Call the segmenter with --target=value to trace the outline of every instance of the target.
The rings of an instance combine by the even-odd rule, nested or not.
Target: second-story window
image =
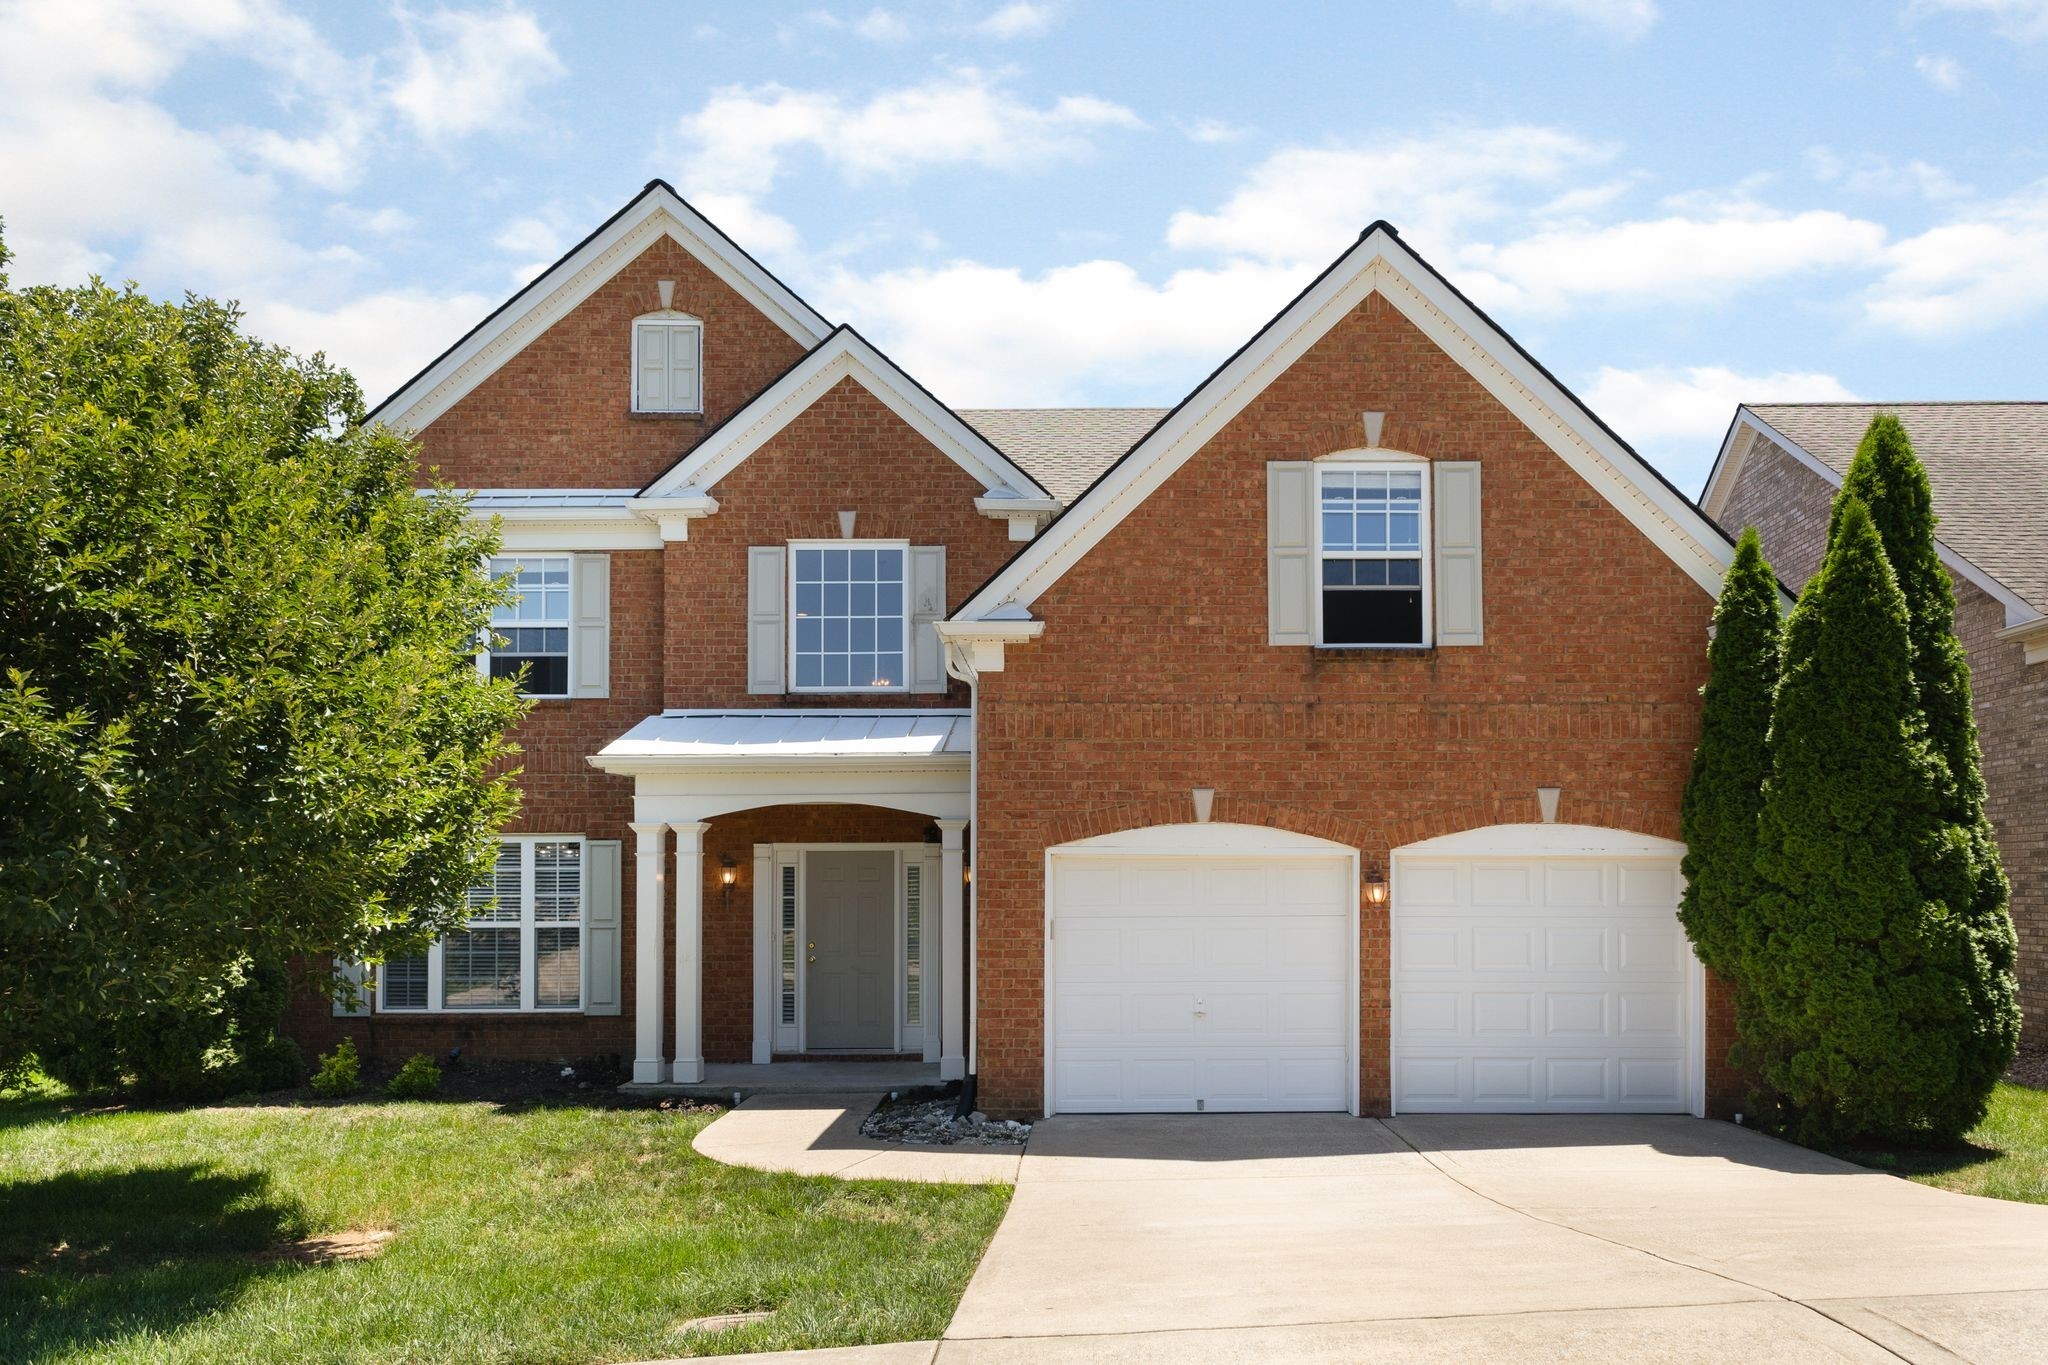
[[[487,670],[491,678],[517,677],[525,670],[522,692],[527,696],[554,698],[568,696],[571,623],[571,558],[566,555],[493,557],[489,564],[492,579],[511,579],[515,594],[514,601],[494,607]]]
[[[1430,645],[1425,531],[1426,517],[1425,468],[1416,465],[1331,463],[1318,470],[1320,584],[1318,641],[1325,646],[1377,647]]]
[[[791,546],[791,654],[794,691],[903,691],[907,685],[905,646],[908,623],[908,596],[905,579],[908,546],[898,542],[810,542]]]
[[[633,411],[652,413],[697,413],[702,411],[702,322],[683,313],[637,318],[633,332]]]

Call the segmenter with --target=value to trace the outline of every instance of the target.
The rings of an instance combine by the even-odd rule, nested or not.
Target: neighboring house
[[[2030,1039],[2048,1029],[2048,402],[1755,404],[1739,406],[1705,489],[1703,506],[1730,533],[1755,524],[1773,567],[1786,584],[1801,588],[1822,559],[1831,505],[1868,423],[1878,413],[1893,413],[1904,423],[1933,488],[1940,554],[1956,586],[1958,632],[1969,658],[1989,810],[2012,889],[2011,909],[2019,939],[2021,1000]]]
[[[710,1066],[819,1056],[925,1058],[943,1078],[971,1077],[990,1111],[1311,1109],[1700,1112],[1731,1097],[1729,1012],[1677,926],[1679,801],[1695,741],[1711,606],[1732,551],[1727,538],[1384,225],[1377,224],[1173,410],[950,410],[852,330],[832,326],[658,181],[375,411],[505,529],[499,572],[522,588],[485,668],[524,673],[541,700],[522,728],[525,803],[472,927],[419,960],[380,968],[365,1012],[298,1017],[312,1042],[348,1031],[385,1054],[463,1044],[472,1055],[626,1057],[636,1082],[698,1082]]]

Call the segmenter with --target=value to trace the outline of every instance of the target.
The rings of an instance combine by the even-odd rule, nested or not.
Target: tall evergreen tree
[[[1942,898],[1964,916],[1982,963],[1973,983],[1977,1011],[1958,1083],[1988,1095],[2016,1050],[2021,1021],[2017,998],[2015,935],[2009,912],[2010,891],[1986,809],[1979,740],[1974,721],[1968,659],[1955,630],[1956,606],[1952,579],[1939,558],[1931,485],[1903,424],[1894,414],[1873,417],[1844,480],[1834,519],[1849,499],[1861,500],[1868,508],[1907,604],[1915,691],[1929,740],[1944,766],[1943,814],[1966,842],[1969,854],[1959,873],[1967,879],[1966,889],[1934,884],[1923,871],[1923,889]]]
[[[1908,607],[1867,507],[1853,494],[1840,500],[1825,558],[1789,621],[1769,743],[1771,767],[1759,823],[1759,870],[1767,884],[1757,901],[1745,982],[1756,1006],[1744,1053],[1787,1110],[1782,1116],[1803,1141],[1838,1141],[1860,1136],[1910,1140],[1955,1136],[1982,1118],[1984,1095],[1959,1082],[1975,1028],[1981,958],[1955,896],[1968,893],[1968,842],[1942,813],[1949,780],[1916,701]]]
[[[1741,992],[1742,916],[1762,887],[1756,870],[1757,826],[1768,768],[1766,743],[1780,665],[1782,630],[1777,583],[1754,528],[1743,531],[1716,607],[1708,655],[1711,671],[1704,688],[1701,736],[1683,798],[1681,835],[1688,848],[1682,865],[1687,885],[1678,913],[1703,963]]]

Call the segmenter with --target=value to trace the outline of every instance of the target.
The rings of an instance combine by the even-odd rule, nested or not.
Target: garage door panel
[[[1357,1029],[1351,994],[1354,880],[1349,859],[1180,858],[1054,859],[1053,1107],[1064,1112],[1345,1109],[1350,1089],[1349,1035]]]
[[[1679,886],[1676,861],[1572,856],[1491,859],[1475,856],[1456,859],[1402,858],[1397,869],[1392,974],[1394,1014],[1394,1101],[1399,1111],[1590,1112],[1623,1110],[1681,1112],[1686,1108],[1689,949],[1675,915]]]

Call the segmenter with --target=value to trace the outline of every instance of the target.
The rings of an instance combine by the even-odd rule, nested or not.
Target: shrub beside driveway
[[[0,1358],[117,1361],[600,1361],[937,1337],[1007,1204],[1009,1189],[902,1185],[774,1175],[718,1165],[695,1155],[690,1140],[715,1114],[563,1105],[518,1109],[482,1102],[273,1105],[168,1111],[96,1110],[47,1093],[0,1097]],[[767,1309],[766,1319],[714,1335],[676,1330],[690,1319]]]

